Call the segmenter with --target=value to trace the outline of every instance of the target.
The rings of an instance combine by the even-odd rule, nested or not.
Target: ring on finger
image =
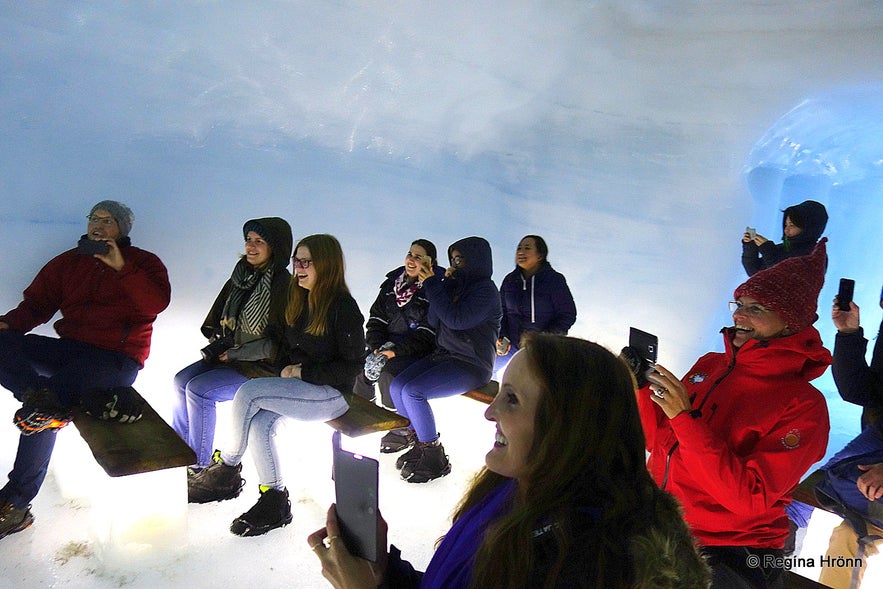
[[[652,387],[651,389],[653,393],[657,398],[662,399],[664,398],[666,392],[668,392],[667,388],[657,386],[656,387]]]

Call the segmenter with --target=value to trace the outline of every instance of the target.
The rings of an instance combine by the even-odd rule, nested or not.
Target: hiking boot
[[[412,428],[391,430],[381,438],[380,449],[380,453],[396,453],[411,447],[417,443],[417,437],[416,433]]]
[[[37,389],[28,389],[22,393],[23,406],[14,413],[13,422],[23,435],[28,436],[42,431],[51,430],[56,431],[66,426],[72,418],[70,410],[63,407],[54,393],[44,387]]]
[[[215,457],[220,453],[216,451],[213,457],[214,462],[197,473],[187,478],[188,488],[188,503],[206,503],[231,499],[238,497],[245,482],[240,475],[242,467],[241,463],[234,466],[228,466]]]
[[[397,458],[396,463],[396,468],[401,470],[408,464],[414,463],[418,461],[422,454],[422,447],[418,441],[412,448]]]
[[[292,519],[289,497],[287,489],[278,490],[271,488],[262,491],[256,504],[250,509],[232,522],[230,530],[233,534],[244,537],[262,535],[273,529],[283,527],[291,523]]]
[[[424,483],[446,475],[451,472],[451,465],[440,442],[430,442],[428,443],[418,442],[418,446],[422,448],[422,452],[418,460],[404,465],[402,469],[401,478],[410,483]]]
[[[5,503],[0,508],[0,539],[10,534],[21,531],[32,525],[34,518],[30,511],[30,505],[21,509],[16,508],[10,503]]]

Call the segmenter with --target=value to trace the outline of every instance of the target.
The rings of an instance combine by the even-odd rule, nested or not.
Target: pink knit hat
[[[776,312],[791,330],[796,333],[813,324],[818,318],[816,313],[819,295],[824,282],[824,276],[827,265],[826,245],[827,238],[822,238],[810,255],[788,258],[768,268],[756,273],[734,290],[734,299],[748,295],[762,305]]]

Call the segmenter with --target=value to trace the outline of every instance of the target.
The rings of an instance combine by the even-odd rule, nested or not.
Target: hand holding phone
[[[639,353],[640,357],[648,363],[651,367],[656,364],[658,348],[658,340],[657,336],[630,326],[629,346],[633,348]]]
[[[333,458],[332,477],[334,481],[336,500],[336,510],[342,538],[347,548],[351,554],[373,562],[378,561],[378,461],[343,450],[340,446],[341,433],[335,430],[332,437]]]
[[[756,230],[755,228],[746,226],[745,231],[745,232],[748,236],[749,240],[752,241],[755,239],[756,235]]]
[[[102,240],[93,240],[83,236],[78,242],[77,249],[77,253],[83,255],[90,255],[99,254],[106,255],[109,251],[109,246],[107,242]]]
[[[855,281],[847,278],[841,278],[839,284],[839,288],[837,296],[837,305],[840,311],[850,311],[850,304],[853,300],[854,288]]]
[[[647,375],[652,372],[656,362],[657,348],[657,339],[655,335],[630,327],[629,345],[622,349],[621,356],[635,377],[638,388],[645,386],[648,380]]]

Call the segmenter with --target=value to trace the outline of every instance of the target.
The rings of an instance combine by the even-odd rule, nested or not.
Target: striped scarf
[[[250,341],[256,339],[262,335],[268,324],[271,288],[274,271],[272,266],[263,272],[255,271],[245,259],[241,259],[237,264],[231,276],[232,288],[228,297],[222,314],[221,325],[233,332],[239,329],[243,334],[242,341]]]

